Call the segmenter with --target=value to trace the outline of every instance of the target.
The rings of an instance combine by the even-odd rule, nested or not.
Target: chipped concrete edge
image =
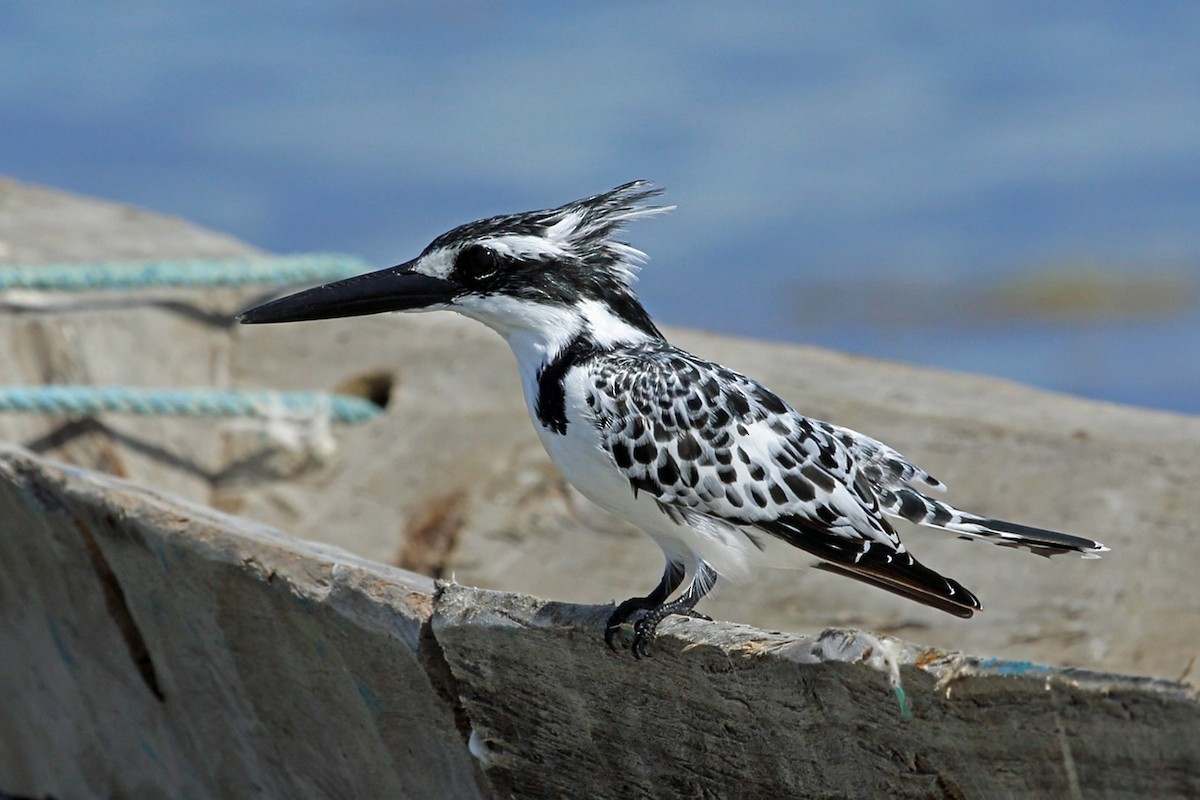
[[[970,654],[928,647],[883,634],[855,628],[829,628],[815,635],[768,631],[735,622],[704,622],[669,616],[660,627],[659,647],[674,639],[673,646],[684,653],[706,647],[747,658],[779,658],[798,664],[840,663],[881,674],[893,685],[904,685],[903,673],[929,675],[939,692],[967,677],[978,680],[1029,681],[1043,687],[1047,682],[1105,693],[1120,690],[1148,692],[1169,700],[1200,703],[1200,689],[1192,684],[1148,676],[1135,676]],[[604,626],[613,606],[596,606],[561,603],[513,593],[477,588],[440,580],[435,583],[433,631],[461,625],[481,625],[496,628],[557,628],[573,637],[603,643]]]
[[[618,657],[603,647],[601,632],[611,606],[581,606],[433,581],[401,569],[369,561],[334,547],[298,540],[275,530],[96,473],[49,462],[19,448],[0,445],[0,477],[37,516],[110,514],[114,527],[98,545],[106,568],[121,572],[119,547],[144,547],[147,532],[228,569],[241,580],[267,591],[281,579],[294,604],[272,606],[273,612],[288,615],[317,642],[351,618],[366,631],[373,628],[410,651],[428,683],[388,688],[398,694],[381,697],[359,683],[356,688],[374,715],[360,714],[361,721],[377,723],[400,704],[412,706],[415,691],[429,709],[443,709],[429,724],[442,729],[436,746],[451,752],[414,786],[447,785],[462,796],[496,796],[475,735],[478,723],[459,679],[478,664],[463,664],[463,659],[487,659],[504,648],[522,647],[521,638],[550,635],[578,661]],[[1002,682],[1010,692],[1024,685],[1033,693],[1052,684],[1090,693],[1151,695],[1169,703],[1199,703],[1200,696],[1192,686],[1158,679],[1114,675],[939,651],[863,631],[831,629],[813,637],[763,631],[742,625],[669,619],[656,646],[672,657],[686,658],[714,648],[724,656],[812,665],[833,663],[881,674],[896,692],[904,715],[906,703],[931,703],[930,692],[947,696],[957,685]],[[188,723],[162,711],[164,671],[169,699],[188,691],[225,691],[181,682],[197,666],[169,662],[148,678],[111,674],[73,688],[86,698],[88,691],[145,693],[140,684],[159,697],[144,704],[165,719],[161,743],[220,735],[222,703],[309,703],[304,686],[269,686],[272,696],[190,698],[218,711],[202,730],[188,730]],[[72,772],[71,782],[53,774],[53,759],[25,769],[0,761],[0,792],[39,796],[108,787],[132,792],[147,776],[108,763],[96,776]],[[328,765],[304,764],[314,783],[297,783],[287,756],[271,752],[277,743],[254,738],[268,753],[239,762],[231,777],[301,796],[322,796],[320,780],[380,764],[353,764],[331,757]],[[196,761],[195,749],[181,746],[162,787],[171,791],[228,786],[222,767]],[[148,662],[177,645],[165,639],[175,628],[143,630],[138,625],[122,634],[134,665],[141,647]],[[51,720],[10,715],[1,722],[0,741],[17,739]],[[405,792],[404,781],[414,779],[392,763],[394,775],[363,786],[368,790]],[[55,609],[63,627],[87,627],[87,609],[67,603]],[[386,761],[402,745],[380,728],[366,735],[381,738],[374,757]],[[554,663],[498,681],[556,681]],[[487,642],[483,654],[458,647],[462,630]],[[313,670],[316,681],[338,682],[338,675],[321,673],[327,664],[301,664],[297,676]],[[194,657],[219,661],[226,656],[204,639]],[[20,664],[21,652],[2,669],[39,670],[39,663]],[[329,606],[336,616],[315,619],[313,604]],[[338,662],[343,670],[355,672],[357,651]],[[90,594],[94,602],[112,605],[111,592]],[[145,606],[123,612],[130,618],[151,614]],[[93,752],[96,742],[80,741],[79,752]],[[292,621],[268,620],[266,630]],[[73,752],[68,745],[59,753],[69,759]],[[345,705],[318,708],[319,715]],[[25,577],[38,584],[43,576],[31,574]],[[244,674],[224,676],[245,683]],[[280,743],[280,754],[296,752]],[[212,598],[195,597],[201,606]]]

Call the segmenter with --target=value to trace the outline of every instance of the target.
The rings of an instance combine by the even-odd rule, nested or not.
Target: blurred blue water
[[[641,176],[663,184],[679,211],[631,230],[630,239],[651,254],[641,291],[652,312],[667,323],[830,346],[876,356],[999,375],[1093,397],[1200,414],[1200,225],[1200,7],[1193,4],[893,3],[557,5],[454,2],[431,7],[382,1],[179,4],[113,0],[84,4],[9,0],[0,9],[0,173],[183,215],[275,251],[346,250],[384,265],[408,258],[444,228],[483,215],[553,205]],[[975,326],[967,315],[928,313],[899,329],[854,299],[881,286],[901,304],[928,287],[985,287],[1062,265],[1095,265],[1109,272],[1170,271],[1193,289],[1186,303],[1136,318],[1071,324],[1019,316]],[[839,287],[837,313],[809,314],[815,286]]]

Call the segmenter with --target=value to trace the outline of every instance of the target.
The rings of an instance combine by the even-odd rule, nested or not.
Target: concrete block
[[[668,618],[647,659],[605,648],[601,631],[612,606],[582,606],[431,581],[90,471],[55,464],[17,448],[2,447],[0,459],[0,796],[74,798],[106,797],[493,798],[612,797],[1194,797],[1200,794],[1200,696],[1186,684],[963,655],[859,630],[831,629],[814,636],[769,632],[729,623]]]
[[[1182,684],[968,656],[919,646],[858,630],[830,629],[812,637],[766,632],[745,626],[669,617],[646,660],[605,649],[602,627],[611,607],[577,606],[444,584],[436,600],[433,630],[455,677],[480,759],[497,796],[620,798],[643,797],[767,798],[1200,797],[1200,696]]]
[[[7,446],[0,453],[0,791],[27,797],[479,797],[476,775],[448,703],[423,664],[422,629],[431,611],[429,579],[359,559],[335,548],[301,542],[256,525],[88,472],[54,465]]]

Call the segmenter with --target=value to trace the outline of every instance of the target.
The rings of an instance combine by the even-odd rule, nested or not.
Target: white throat
[[[624,344],[634,344],[649,340],[651,336],[623,320],[604,304],[590,299],[567,306],[499,295],[483,297],[462,297],[449,307],[468,317],[480,321],[500,334],[509,344],[517,360],[528,398],[535,385],[539,371],[554,360],[565,348],[581,334],[586,334],[600,348],[609,348]]]

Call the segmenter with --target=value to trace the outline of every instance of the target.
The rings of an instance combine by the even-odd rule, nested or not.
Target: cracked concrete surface
[[[1200,696],[1181,684],[947,653],[862,631],[834,629],[813,637],[767,632],[740,625],[671,618],[643,661],[604,647],[601,632],[611,606],[581,606],[441,583],[174,499],[113,478],[48,462],[18,448],[0,447],[0,553],[0,792],[32,797],[710,797],[1196,796],[1200,791]]]
[[[365,561],[333,548],[299,542],[259,526],[121,484],[115,479],[44,463],[20,450],[2,449],[0,453],[0,636],[4,649],[0,681],[0,791],[32,797],[136,796],[141,797],[480,797],[475,769],[456,728],[453,705],[437,692],[420,658],[422,629],[432,610],[429,579]]]

